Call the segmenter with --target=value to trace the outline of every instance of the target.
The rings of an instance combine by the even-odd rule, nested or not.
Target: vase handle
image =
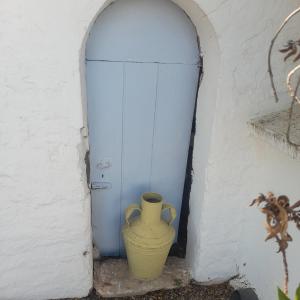
[[[170,204],[163,204],[162,209],[162,211],[169,210],[170,218],[168,222],[167,221],[168,225],[171,225],[175,219],[176,217],[176,209]]]
[[[129,220],[133,212],[137,210],[140,212],[141,212],[141,209],[139,205],[135,204],[132,204],[128,206],[125,212],[125,219],[127,224],[130,225]]]

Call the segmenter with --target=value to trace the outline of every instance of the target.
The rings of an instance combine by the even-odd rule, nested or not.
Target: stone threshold
[[[249,121],[248,124],[253,135],[258,137],[262,139],[269,144],[280,150],[284,152],[294,159],[300,160],[300,147],[295,146],[291,145],[287,142],[286,133],[288,128],[289,110],[283,110],[281,111],[265,115],[261,117],[255,118]],[[294,110],[292,121],[291,132],[291,140],[293,143],[300,144],[300,105],[297,105]]]
[[[184,259],[173,257],[169,257],[166,263],[166,265],[162,274],[159,278],[149,281],[144,281],[135,279],[131,276],[126,259],[108,259],[101,261],[94,261],[94,287],[98,295],[106,298],[125,297],[141,295],[158,290],[171,289],[187,286],[190,281],[190,273],[187,267]]]

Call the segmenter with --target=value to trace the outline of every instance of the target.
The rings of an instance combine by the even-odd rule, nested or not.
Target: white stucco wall
[[[2,0],[0,6],[0,196],[0,299],[49,299],[86,295],[92,285],[91,232],[90,221],[90,200],[86,182],[84,159],[88,141],[82,128],[86,126],[84,74],[84,42],[96,16],[103,8],[104,0]],[[192,185],[187,258],[191,265],[194,279],[203,282],[222,281],[238,273],[245,274],[263,300],[274,299],[275,286],[281,281],[281,262],[272,244],[262,243],[265,234],[261,225],[263,218],[256,209],[248,209],[248,203],[257,193],[272,190],[277,193],[285,193],[297,200],[297,175],[300,170],[300,163],[293,161],[287,156],[250,136],[246,124],[251,117],[280,109],[283,104],[275,105],[273,101],[266,70],[266,56],[269,39],[282,20],[300,1],[292,0],[249,1],[245,0],[175,0],[187,12],[197,27],[204,58],[204,75],[199,93],[197,117],[197,131],[194,156],[194,180]],[[292,290],[300,280],[300,262],[295,254],[300,238],[294,233],[294,244],[289,247],[291,267]]]
[[[250,136],[245,122],[254,116],[278,110],[286,106],[286,102],[275,104],[272,95],[268,76],[266,59],[270,39],[283,20],[295,7],[299,6],[300,1],[223,1],[219,4],[203,1],[198,1],[202,9],[204,9],[215,31],[221,54],[218,78],[208,84],[217,87],[217,97],[208,158],[205,172],[200,168],[201,164],[203,143],[201,132],[201,117],[205,117],[201,112],[201,106],[198,107],[197,127],[198,131],[194,161],[195,173],[191,197],[191,215],[189,219],[189,238],[188,242],[189,256],[195,279],[202,282],[215,282],[227,279],[237,273],[244,275],[256,289],[262,300],[275,299],[276,286],[282,284],[282,274],[281,257],[275,253],[277,249],[275,243],[264,244],[265,232],[263,225],[264,218],[258,210],[249,208],[249,202],[257,193],[271,190],[276,193],[289,195],[294,200],[298,199],[299,193],[296,174],[300,172],[300,162],[292,160],[287,156]],[[300,244],[300,236],[294,232],[294,244],[289,247],[289,257],[291,264],[291,291],[294,291],[300,280],[300,263],[296,254]],[[285,97],[284,77],[276,78],[280,85],[281,96]],[[279,38],[282,43],[287,41],[286,32]],[[292,21],[291,28],[295,32],[295,25]],[[200,94],[199,102],[207,100],[202,99]]]

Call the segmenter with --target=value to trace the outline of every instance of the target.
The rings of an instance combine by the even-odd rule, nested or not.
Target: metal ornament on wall
[[[287,76],[286,82],[288,91],[291,98],[291,103],[289,111],[288,127],[286,133],[286,142],[290,145],[297,147],[300,147],[300,144],[296,143],[291,140],[291,134],[292,122],[295,109],[295,106],[300,104],[300,97],[298,96],[298,92],[300,84],[300,76],[299,74],[294,87],[292,84],[292,80],[297,74],[300,69],[300,63],[296,63],[300,61],[300,39],[296,40],[289,40],[283,48],[279,50],[282,54],[285,54],[284,61],[293,58],[293,62],[298,64],[290,70]],[[277,39],[279,35],[286,26],[291,19],[300,12],[300,7],[298,7],[285,19],[277,31],[271,42],[269,49],[268,56],[268,71],[271,81],[271,85],[276,102],[278,102],[279,98],[275,84],[272,66],[271,58],[273,51],[274,44]]]

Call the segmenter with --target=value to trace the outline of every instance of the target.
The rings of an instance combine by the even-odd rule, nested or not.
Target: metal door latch
[[[92,182],[91,184],[91,188],[92,190],[96,190],[101,189],[101,190],[110,189],[112,188],[112,184],[109,182]]]

